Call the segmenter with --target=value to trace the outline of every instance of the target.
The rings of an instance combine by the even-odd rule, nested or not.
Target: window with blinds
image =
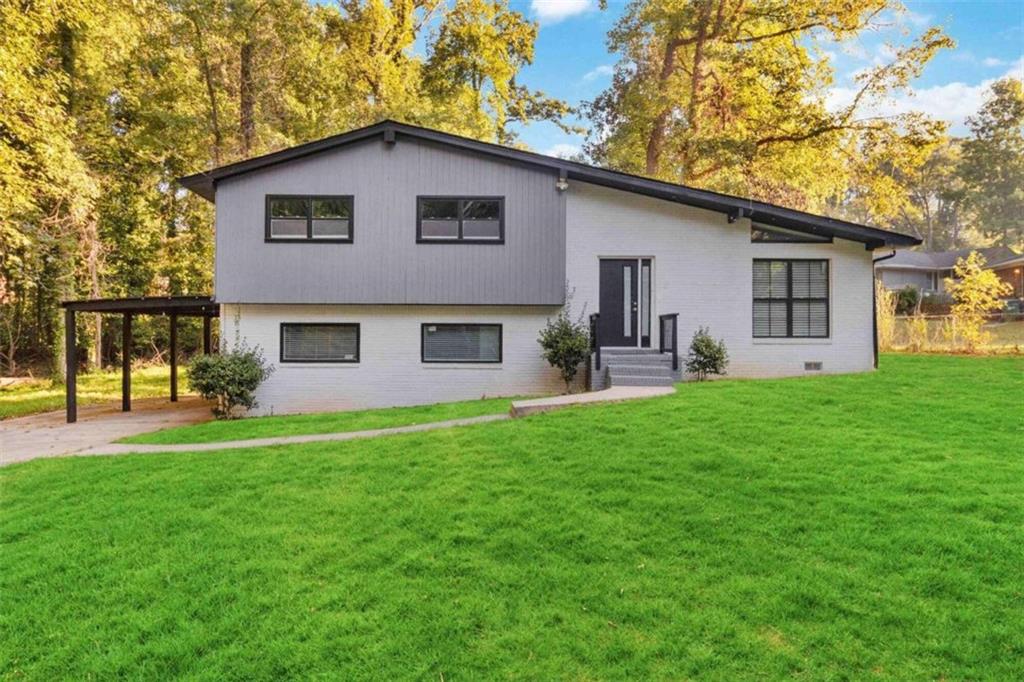
[[[281,351],[280,358],[282,363],[295,362],[328,363],[359,362],[359,324],[343,323],[282,323],[281,328]]]
[[[781,260],[755,259],[753,263],[753,337],[758,338],[827,338],[829,334],[829,276],[827,260]]]
[[[487,243],[500,244],[504,242],[504,197],[417,197],[417,242],[422,243]]]
[[[502,326],[498,324],[423,324],[421,330],[421,360],[425,363],[498,363],[502,362]]]
[[[270,241],[319,241],[351,243],[353,239],[353,212],[354,198],[350,196],[323,196],[271,195],[267,198],[265,240]]]

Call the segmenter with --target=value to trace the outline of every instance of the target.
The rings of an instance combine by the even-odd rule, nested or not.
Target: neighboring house
[[[992,270],[1005,282],[1009,284],[1013,287],[1013,293],[1007,298],[1020,299],[1024,299],[1024,255],[1016,255],[999,260],[994,260],[988,264],[988,268]]]
[[[573,316],[595,313],[603,363],[592,357],[589,385],[669,383],[680,374],[658,350],[662,338],[671,346],[673,313],[681,356],[699,325],[725,341],[730,357],[729,376],[760,377],[871,370],[873,363],[873,250],[917,245],[917,238],[753,201],[651,180],[385,120],[373,126],[183,178],[181,184],[216,204],[215,300],[220,306],[223,343],[259,345],[277,369],[258,391],[261,413],[358,408],[560,391],[559,375],[539,356],[538,331],[565,303],[568,283]]]
[[[878,263],[875,271],[887,289],[896,290],[912,286],[927,295],[941,294],[945,292],[944,279],[953,277],[953,268],[958,260],[966,257],[973,251],[977,251],[986,259],[987,267],[993,269],[1020,257],[1011,249],[1004,247],[992,247],[975,249],[971,248],[941,252],[900,251],[894,257]]]

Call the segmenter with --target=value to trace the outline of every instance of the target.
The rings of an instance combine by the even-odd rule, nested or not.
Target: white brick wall
[[[729,376],[746,377],[803,375],[805,361],[822,361],[824,372],[854,372],[872,369],[873,354],[872,319],[872,255],[862,244],[838,240],[833,244],[786,244],[750,243],[748,219],[729,224],[725,215],[607,188],[576,182],[570,184],[567,206],[567,276],[570,288],[575,289],[573,304],[576,315],[583,305],[588,313],[598,311],[599,257],[649,257],[653,259],[652,310],[652,344],[657,345],[657,314],[679,313],[679,344],[685,350],[697,326],[709,326],[713,336],[724,339],[730,355]],[[831,294],[831,339],[754,339],[752,335],[752,259],[754,258],[826,258],[830,260]]]
[[[420,306],[233,305],[222,305],[221,327],[224,341],[229,347],[237,335],[262,348],[265,358],[276,367],[272,376],[259,388],[257,414],[327,411],[422,404],[488,397],[558,393],[564,386],[557,375],[541,357],[536,339],[548,316],[558,313],[556,308]],[[420,360],[420,324],[429,322],[476,323],[501,323],[503,327],[503,362],[499,364],[423,364]],[[281,322],[322,322],[354,322],[360,324],[360,360],[359,364],[279,363]]]

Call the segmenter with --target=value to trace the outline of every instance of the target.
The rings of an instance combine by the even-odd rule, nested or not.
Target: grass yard
[[[125,438],[119,442],[144,444],[192,444],[272,437],[357,431],[401,426],[494,414],[507,413],[514,398],[496,398],[418,406],[345,412],[259,417],[225,421],[213,421],[200,424],[171,428]]]
[[[64,384],[57,384],[47,379],[0,388],[0,419],[12,418],[40,412],[63,409],[65,405]],[[112,371],[91,372],[77,375],[78,406],[103,402],[121,401],[121,374],[119,369]],[[134,398],[155,397],[165,397],[169,395],[169,367],[164,365],[133,369],[132,374],[132,394]],[[179,393],[184,395],[183,371],[179,370]]]
[[[1,469],[0,675],[14,679],[102,678],[279,679],[285,678],[470,680],[479,679],[1023,679],[1024,669],[1024,357],[885,356],[876,374],[769,381],[731,381],[682,385],[676,395],[646,401],[573,409],[519,420],[379,439],[207,453],[40,460]]]

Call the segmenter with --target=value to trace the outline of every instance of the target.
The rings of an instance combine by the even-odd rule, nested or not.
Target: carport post
[[[66,372],[65,379],[66,401],[66,423],[75,423],[77,419],[77,397],[76,393],[77,383],[77,364],[76,341],[75,311],[71,308],[65,308],[65,348]]]
[[[170,402],[177,402],[178,398],[177,393],[177,315],[173,313],[169,314],[170,326]]]
[[[208,315],[204,315],[203,320],[203,353],[208,356],[211,352],[212,342],[211,317]]]
[[[127,412],[131,410],[131,357],[132,335],[132,313],[123,313],[122,336],[122,411]]]

